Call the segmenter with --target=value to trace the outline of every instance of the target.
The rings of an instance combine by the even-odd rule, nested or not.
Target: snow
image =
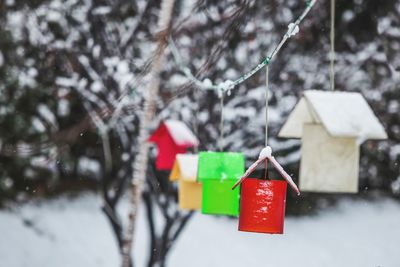
[[[389,156],[392,161],[396,161],[397,157],[400,156],[400,144],[396,144],[392,146],[389,149]]]
[[[315,90],[309,90],[304,92],[304,99],[300,100],[297,110],[296,108],[284,126],[286,130],[281,132],[280,136],[291,136],[302,137],[298,136],[301,131],[297,124],[306,123],[311,121],[323,124],[326,129],[332,136],[339,137],[356,137],[360,139],[360,143],[368,139],[386,139],[387,137],[385,130],[362,95],[354,92],[338,92]],[[294,118],[301,118],[297,121],[292,119]],[[293,114],[297,111],[298,114]]]
[[[347,10],[344,12],[343,13],[342,17],[344,21],[349,22],[352,20],[353,20],[353,19],[355,15],[353,11],[351,10]]]
[[[53,125],[57,125],[57,122],[54,113],[50,110],[48,106],[44,104],[39,104],[37,109],[39,114],[48,122]]]
[[[230,80],[227,80],[223,82],[218,85],[219,93],[218,91],[219,97],[222,97],[222,95],[224,92],[228,92],[228,96],[230,94],[230,90],[233,89],[234,85],[234,82]]]
[[[110,7],[106,6],[101,6],[99,7],[98,7],[94,9],[93,8],[92,14],[95,15],[106,15],[110,13],[112,11]]]
[[[26,86],[32,88],[34,88],[37,84],[36,80],[28,73],[23,71],[22,70],[19,74],[18,79],[20,85],[22,86]]]
[[[15,12],[13,13],[8,13],[7,15],[7,19],[9,26],[9,28],[11,28],[14,30],[10,32],[16,40],[18,40],[22,39],[23,35],[23,33],[21,25],[23,25],[25,20],[24,15],[22,12]]]
[[[6,189],[11,189],[14,184],[14,182],[11,178],[7,177],[3,178],[0,181],[1,186]]]
[[[4,63],[4,57],[1,51],[0,52],[0,67],[2,67]]]
[[[55,83],[60,86],[67,87],[72,87],[77,86],[77,82],[76,79],[77,77],[70,78],[64,77],[58,77]]]
[[[189,266],[193,267],[214,266],[224,266],[241,267],[246,266],[303,267],[334,267],[343,266],[360,267],[371,266],[394,267],[398,266],[398,240],[400,240],[400,204],[388,198],[374,201],[358,200],[341,200],[336,208],[328,208],[316,216],[286,217],[284,235],[271,235],[237,232],[237,221],[232,219],[195,214],[173,249],[168,260],[168,266]],[[10,211],[0,210],[0,256],[2,266],[13,267],[35,266],[48,267],[84,267],[110,267],[119,266],[119,256],[110,227],[101,210],[101,198],[92,194],[76,198],[63,197],[56,200],[26,204],[19,207],[15,207]],[[135,255],[138,261],[137,266],[143,266],[147,255],[147,230],[141,209],[138,227]],[[126,200],[120,210],[127,210]]]
[[[167,120],[164,122],[170,133],[175,142],[179,145],[185,145],[196,146],[200,143],[199,142],[197,138],[189,128],[183,122],[175,120]]]
[[[267,147],[263,148],[260,153],[257,161],[255,162],[248,168],[239,181],[234,184],[233,189],[243,182],[245,178],[249,176],[256,168],[258,166],[266,160],[270,161],[271,163],[274,167],[289,184],[293,190],[298,194],[296,195],[300,195],[300,192],[297,186],[294,182],[291,177],[283,168],[272,155],[272,151],[271,147],[267,146]]]
[[[56,23],[63,19],[63,15],[58,12],[54,10],[49,9],[47,12],[46,17],[49,22],[56,22]]]
[[[387,138],[385,131],[370,107],[361,94],[357,93],[343,92],[327,92],[310,90],[303,93],[328,131],[334,136],[348,136],[363,137],[366,139],[383,139]]]
[[[391,183],[391,187],[392,191],[396,194],[399,194],[400,192],[400,176],[398,176],[396,180]]]
[[[79,158],[77,169],[78,167],[78,172],[82,174],[92,173],[96,174],[100,172],[101,168],[100,164],[98,161],[91,159],[87,157],[80,157],[82,158]]]
[[[299,31],[299,26],[294,23],[290,23],[288,26],[288,31],[287,33],[288,37],[291,37],[296,35]]]
[[[271,157],[272,155],[272,148],[270,146],[266,146],[268,147],[263,148],[260,153],[258,158],[261,159],[266,159],[267,157]]]
[[[239,64],[245,64],[248,59],[248,49],[247,44],[239,44],[236,50],[235,51],[235,58]]]
[[[35,116],[32,120],[32,125],[35,130],[40,133],[42,133],[46,131],[46,128],[40,119],[36,117]]]
[[[90,89],[93,91],[91,92],[97,93],[101,92],[101,91],[103,88],[103,84],[99,81],[95,81],[91,84]]]
[[[92,51],[94,58],[97,58],[95,59],[99,58],[101,50],[101,47],[99,45],[95,45],[93,48],[93,51]]]
[[[212,81],[209,79],[207,78],[203,80],[203,83],[204,87],[209,88],[213,86]]]
[[[189,181],[196,181],[198,168],[198,155],[190,154],[177,154],[176,159],[179,165],[180,172],[182,176],[182,179]]]

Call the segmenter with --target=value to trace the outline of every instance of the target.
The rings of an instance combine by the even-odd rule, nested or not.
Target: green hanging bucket
[[[232,187],[243,174],[245,166],[244,157],[242,153],[221,152],[199,152],[198,175],[198,179],[203,185],[202,190],[202,214],[208,214],[223,215],[238,216],[239,212],[239,199],[240,197],[239,188],[232,190]]]

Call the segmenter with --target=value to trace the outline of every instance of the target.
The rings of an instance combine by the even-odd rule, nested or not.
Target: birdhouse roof
[[[303,134],[303,124],[307,123],[322,124],[330,135],[336,137],[355,137],[363,140],[372,139],[386,139],[387,135],[383,127],[364,98],[360,93],[350,92],[331,92],[315,90],[304,91],[303,96],[297,104],[279,133],[278,137],[295,138],[301,138]]]
[[[218,180],[222,180],[226,179],[231,180],[237,180],[243,175],[245,166],[245,161],[243,153],[231,152],[212,152],[210,151],[206,152],[204,151],[199,153],[198,172],[198,180],[202,181],[211,179]]]
[[[196,181],[197,176],[198,162],[198,155],[192,154],[178,154],[176,157],[177,164],[178,164],[181,176],[181,178],[185,180]]]
[[[152,142],[157,142],[159,137],[163,134],[164,130],[166,129],[175,143],[176,145],[190,147],[199,145],[199,141],[192,131],[188,128],[186,124],[180,121],[176,120],[165,120],[160,126],[153,134],[148,140]]]

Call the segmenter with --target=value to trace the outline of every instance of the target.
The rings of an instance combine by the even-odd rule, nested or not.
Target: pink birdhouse
[[[156,161],[156,168],[159,170],[171,170],[173,166],[175,159],[176,155],[179,154],[186,153],[188,147],[195,147],[199,145],[199,142],[197,138],[194,134],[183,122],[175,120],[167,120],[162,122],[155,132],[152,134],[148,140],[150,142],[155,143],[158,148],[158,153]]]

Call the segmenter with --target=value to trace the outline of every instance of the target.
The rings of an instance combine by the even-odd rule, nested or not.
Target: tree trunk
[[[160,73],[162,69],[165,55],[164,54],[165,49],[167,46],[171,23],[171,19],[173,10],[174,0],[163,0],[161,4],[161,8],[158,22],[159,32],[157,35],[157,46],[151,67],[150,74],[150,80],[146,96],[144,102],[144,109],[141,117],[138,141],[139,149],[134,165],[133,175],[132,179],[130,201],[130,208],[128,218],[128,225],[126,230],[124,244],[123,243],[122,267],[130,267],[131,263],[131,258],[130,256],[133,246],[135,227],[135,222],[137,218],[138,210],[141,198],[142,188],[144,184],[148,160],[148,150],[149,146],[147,140],[149,135],[148,130],[149,125],[153,119],[156,108],[156,102],[159,89],[160,77]]]

